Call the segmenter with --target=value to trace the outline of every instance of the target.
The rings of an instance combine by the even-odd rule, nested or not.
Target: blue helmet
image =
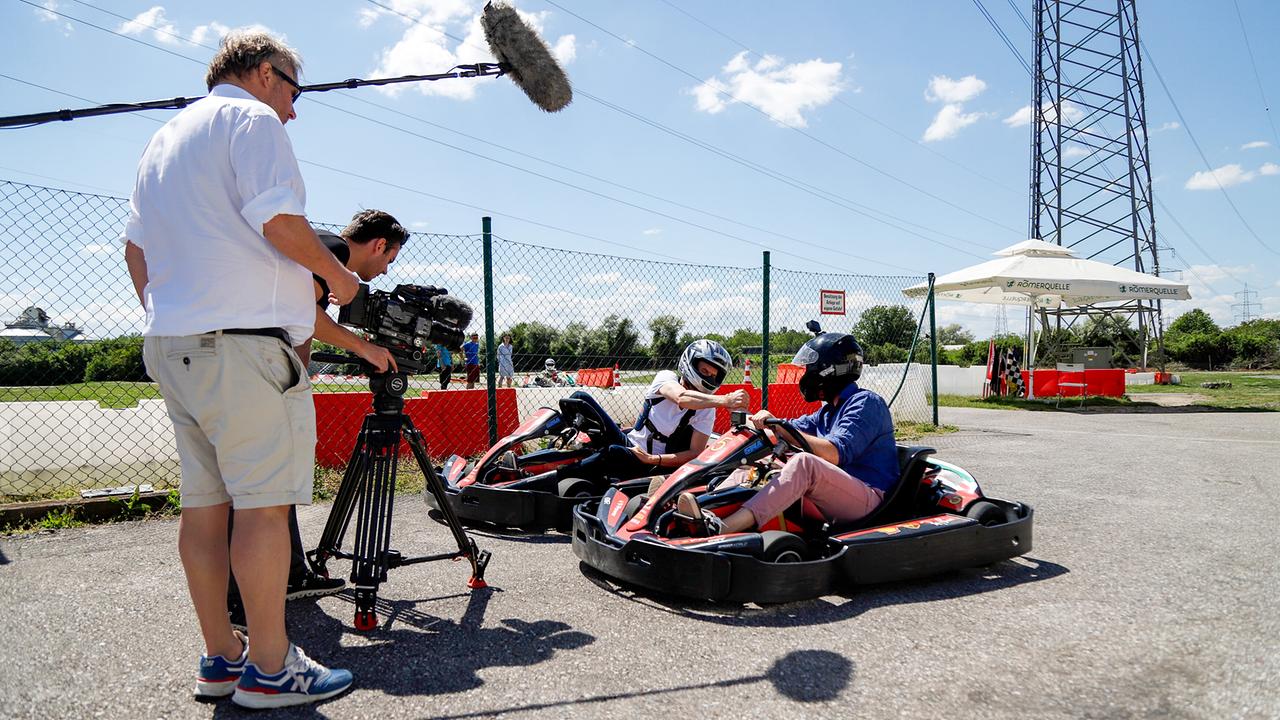
[[[834,400],[844,388],[859,378],[863,365],[863,350],[852,334],[824,333],[804,343],[791,363],[804,367],[805,371],[799,382],[799,389],[806,402]]]

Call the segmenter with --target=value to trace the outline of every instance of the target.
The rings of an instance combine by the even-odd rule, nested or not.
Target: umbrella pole
[[[1035,399],[1034,388],[1034,379],[1035,365],[1034,361],[1035,351],[1034,322],[1034,297],[1032,304],[1028,306],[1027,323],[1027,351],[1024,358],[1029,376],[1028,380],[1027,395],[1027,399]]]

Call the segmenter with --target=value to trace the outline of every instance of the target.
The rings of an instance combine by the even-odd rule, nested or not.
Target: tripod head
[[[368,376],[369,387],[374,396],[373,400],[374,412],[384,415],[396,415],[402,413],[404,405],[404,395],[409,387],[408,379],[409,374],[405,372],[380,372],[373,366],[358,356],[332,353],[313,353],[312,359],[322,362],[359,366],[362,375]]]

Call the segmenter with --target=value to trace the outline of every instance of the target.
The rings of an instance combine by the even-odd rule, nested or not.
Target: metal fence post
[[[488,410],[488,428],[490,445],[496,444],[498,438],[496,392],[496,350],[494,324],[492,249],[491,218],[486,216],[482,219],[485,321],[486,339],[486,390]]]
[[[762,356],[760,373],[761,377],[762,399],[762,409],[768,409],[770,353],[770,251],[763,251],[763,298],[762,307],[763,311]]]
[[[933,424],[936,428],[939,423],[938,375],[938,348],[935,309],[935,297],[934,290],[935,274],[931,272],[927,274],[929,287],[928,294],[930,338],[931,367],[932,379],[932,412]]]

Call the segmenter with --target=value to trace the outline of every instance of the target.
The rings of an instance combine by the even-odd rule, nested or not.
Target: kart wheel
[[[988,527],[1004,524],[1010,520],[1009,513],[1003,508],[993,503],[985,501],[977,501],[965,513],[966,517],[972,518],[982,525]]]
[[[767,531],[762,534],[762,544],[761,559],[766,562],[779,563],[791,563],[804,561],[807,549],[805,542],[795,534],[781,531]]]
[[[596,492],[594,483],[586,479],[574,478],[567,478],[560,481],[558,485],[558,493],[561,497],[568,498],[579,498],[584,499],[594,497],[600,493]]]

